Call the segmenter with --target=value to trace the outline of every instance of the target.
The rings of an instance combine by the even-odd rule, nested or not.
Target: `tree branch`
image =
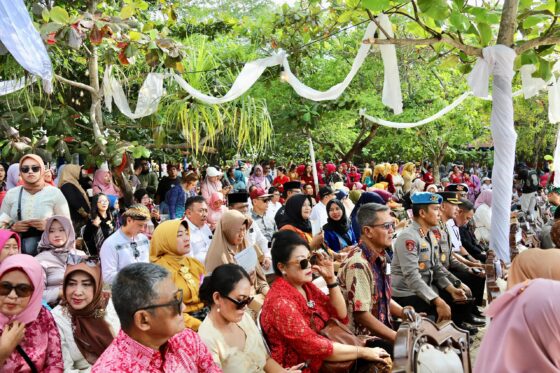
[[[369,9],[366,9],[368,16],[372,22],[374,22],[378,28],[384,35],[387,39],[392,39],[392,38],[386,30],[381,26],[376,17],[375,18]]]
[[[154,144],[146,144],[145,147],[149,149],[190,149],[194,148],[190,145],[186,144],[164,144],[160,145]],[[206,153],[210,153],[214,154],[218,152],[216,148],[205,146],[204,152]],[[201,152],[202,150],[202,146],[200,150]]]
[[[549,45],[556,44],[560,43],[560,36],[544,36],[546,37],[541,37],[527,41],[523,43],[515,49],[516,55],[520,55],[526,51],[537,47],[543,45]]]
[[[472,56],[478,57],[482,57],[482,48],[475,47],[466,45],[459,42],[447,36],[442,36],[441,38],[435,37],[436,38],[414,39],[378,39],[370,38],[372,39],[363,40],[363,44],[367,44],[386,45],[390,44],[399,45],[407,45],[411,46],[418,45],[431,45],[440,42],[446,43],[462,51],[466,54]]]
[[[88,85],[74,81],[65,78],[57,74],[55,74],[55,78],[60,81],[71,86],[87,91],[94,95],[98,95],[98,91],[97,93],[94,88]]]

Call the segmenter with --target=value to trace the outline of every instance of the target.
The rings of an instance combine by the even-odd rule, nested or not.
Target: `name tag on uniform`
[[[429,245],[425,242],[421,242],[421,248],[427,248],[428,246]]]
[[[391,273],[391,264],[389,263],[386,264],[386,269],[385,273],[386,275],[390,275]]]

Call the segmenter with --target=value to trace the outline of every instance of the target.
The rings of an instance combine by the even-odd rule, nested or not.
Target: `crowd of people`
[[[508,272],[508,290],[484,312],[485,267],[491,234],[492,181],[489,171],[474,164],[469,168],[455,163],[434,170],[430,163],[370,163],[362,167],[342,162],[277,166],[273,160],[254,164],[237,160],[229,167],[195,167],[169,163],[162,168],[146,159],[137,159],[129,172],[104,166],[92,171],[70,163],[51,170],[39,156],[30,153],[12,165],[0,164],[0,372],[318,372],[343,362],[349,371],[371,367],[371,371],[390,372],[399,325],[425,316],[438,323],[450,320],[474,336],[492,318],[475,365],[475,371],[556,371],[560,371],[557,306],[560,293],[559,251],[544,249],[560,247],[560,189],[552,186],[553,175],[542,176],[522,163],[517,169],[512,208],[532,219],[542,218],[541,205],[551,220],[542,229],[543,249],[531,249],[517,256]],[[331,340],[324,330],[335,327],[369,338],[365,346]]]

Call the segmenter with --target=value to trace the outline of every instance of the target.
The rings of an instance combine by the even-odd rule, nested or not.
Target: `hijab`
[[[483,204],[489,205],[487,206],[490,207],[492,206],[492,191],[490,190],[483,190],[478,197],[475,202],[475,209],[476,209]]]
[[[110,326],[104,319],[105,310],[110,298],[109,294],[102,291],[103,287],[101,272],[101,267],[97,264],[92,266],[88,263],[83,262],[76,265],[68,265],[65,272],[62,297],[63,303],[71,317],[72,329],[77,347],[88,362],[93,365],[99,357],[112,342],[114,338],[113,332]],[[71,274],[81,271],[91,276],[94,283],[94,295],[92,301],[85,307],[79,310],[73,309],[68,302],[66,298],[66,288]]]
[[[42,234],[41,239],[38,245],[38,251],[40,252],[48,250],[52,250],[56,253],[66,253],[75,248],[75,233],[73,228],[72,223],[67,217],[59,215],[55,215],[47,219],[45,229]],[[55,220],[59,222],[63,227],[65,231],[67,236],[67,240],[63,247],[54,247],[50,242],[48,237],[51,226]]]
[[[258,165],[257,165],[253,168],[255,169],[253,173],[250,177],[248,182],[252,185],[260,186],[261,188],[265,189],[266,185],[266,180],[265,182],[266,177],[264,176],[264,172],[262,166]],[[257,176],[257,174],[260,170],[261,176]]]
[[[204,265],[195,258],[177,253],[177,233],[181,224],[187,229],[187,234],[190,234],[188,225],[186,221],[178,219],[164,221],[159,224],[153,232],[150,244],[150,262],[161,266],[167,269],[171,274],[175,284],[183,290],[183,302],[196,303],[200,302],[198,296],[199,292],[198,289],[204,275],[205,271]]]
[[[556,280],[560,280],[560,249],[550,249],[544,250],[536,248],[531,249],[525,250],[515,257],[508,272],[508,289],[524,281],[539,278],[543,278]]]
[[[337,233],[348,242],[352,241],[347,232],[351,229],[350,221],[347,216],[345,206],[339,199],[333,199],[328,202],[326,208],[328,216],[327,223],[323,227],[324,230],[329,230],[333,231]],[[337,221],[331,218],[329,213],[330,209],[333,204],[336,204],[342,210],[342,214],[341,218]]]
[[[560,312],[560,282],[548,279],[536,279],[531,281],[518,284],[503,294],[491,303],[486,313],[492,320],[482,341],[473,372],[560,372]]]
[[[41,157],[37,155],[33,154],[28,154],[23,156],[20,160],[19,165],[19,169],[25,160],[30,158],[38,163],[40,167],[40,174],[38,180],[34,183],[29,183],[25,181],[23,177],[21,179],[23,183],[22,185],[25,190],[30,194],[34,194],[40,191],[44,188],[46,183],[44,179],[45,168],[44,163]]]
[[[25,254],[16,254],[5,259],[0,265],[0,278],[7,272],[12,270],[19,269],[26,274],[34,288],[28,304],[22,312],[14,316],[8,317],[0,313],[0,329],[3,329],[6,325],[16,321],[26,324],[30,323],[37,319],[42,306],[42,300],[45,283],[44,278],[44,273],[43,269],[37,260],[32,256]]]
[[[352,228],[354,232],[356,239],[359,241],[361,234],[361,228],[357,221],[357,215],[359,208],[363,205],[367,203],[376,203],[384,205],[386,204],[382,197],[375,192],[363,192],[357,202],[351,214],[351,220]]]
[[[302,216],[302,208],[306,200],[311,203],[311,197],[303,194],[297,194],[289,198],[285,206],[286,218],[287,216],[286,223],[287,225],[291,225],[304,232],[311,234],[312,230],[312,226],[309,219],[304,220]]]
[[[102,193],[109,195],[118,195],[118,193],[113,183],[112,182],[106,183],[104,179],[106,174],[110,174],[110,171],[101,169],[99,169],[95,171],[94,175],[93,186],[99,188]],[[65,168],[69,166],[67,164],[67,166]]]
[[[91,207],[89,197],[80,184],[79,181],[81,173],[81,166],[72,164],[68,164],[62,169],[59,180],[59,188],[68,183],[73,185],[82,195],[88,206]]]
[[[225,254],[228,250],[232,252],[237,252],[237,247],[229,242],[235,234],[237,234],[244,224],[248,230],[252,224],[252,220],[244,214],[236,210],[227,210],[222,216],[222,217],[218,223],[206,257],[205,264],[206,271],[210,273],[218,266],[222,264],[229,263]],[[248,231],[244,239],[244,247],[243,249],[249,246],[248,237]]]
[[[19,163],[17,163],[9,166],[7,170],[6,179],[6,189],[9,190],[17,186],[19,182],[20,172],[19,166],[20,167]]]
[[[16,240],[20,253],[21,251],[21,241],[19,236],[17,233],[10,230],[4,229],[0,229],[0,252],[2,251],[4,246],[6,243],[10,238],[14,238]]]

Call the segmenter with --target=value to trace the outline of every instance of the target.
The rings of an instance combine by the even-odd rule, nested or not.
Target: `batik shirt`
[[[162,372],[175,373],[191,373],[204,372],[213,373],[222,371],[214,362],[208,349],[197,334],[190,329],[185,329],[168,340],[167,344],[162,347],[163,353],[141,344],[130,337],[121,330],[116,338],[99,358],[92,368],[92,373],[121,372],[135,373],[139,372],[148,373]]]
[[[369,312],[380,321],[392,329],[390,314],[391,287],[389,258],[384,254],[380,255],[360,244],[360,246],[351,251],[343,264],[338,276],[340,285],[348,305],[348,313],[350,321],[350,326],[357,335],[372,335],[369,329],[356,323],[353,316],[353,312]]]

